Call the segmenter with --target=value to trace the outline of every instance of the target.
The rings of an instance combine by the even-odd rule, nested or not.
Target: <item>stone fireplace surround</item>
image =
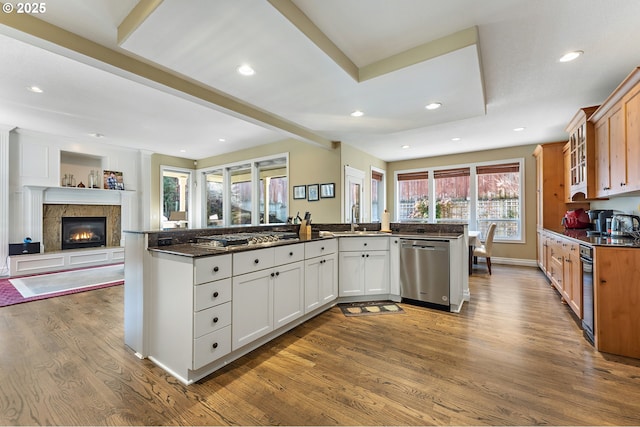
[[[43,238],[42,242],[45,252],[57,251],[62,249],[61,225],[62,221],[62,217],[106,217],[106,247],[120,246],[121,228],[120,229],[121,217],[121,207],[118,205],[94,205],[72,204],[43,204]]]

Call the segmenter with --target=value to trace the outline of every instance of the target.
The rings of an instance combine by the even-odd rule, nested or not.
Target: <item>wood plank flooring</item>
[[[337,307],[330,310],[193,385],[185,387],[149,361],[137,359],[123,343],[123,290],[121,286],[0,308],[0,425],[493,425],[640,425],[640,361],[598,353],[583,339],[581,329],[538,269],[495,265],[492,277],[477,268],[470,280],[471,300],[458,315],[402,304],[406,314],[346,318]]]

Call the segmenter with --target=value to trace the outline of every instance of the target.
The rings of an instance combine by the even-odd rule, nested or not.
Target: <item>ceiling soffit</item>
[[[486,105],[477,26],[468,28],[359,67],[335,44],[291,0],[271,0],[267,3],[237,2],[213,2],[201,4],[197,10],[185,8],[182,2],[170,0],[145,0],[144,13],[134,10],[135,18],[126,18],[130,34],[121,47],[154,63],[192,78],[265,111],[287,119],[328,139],[344,139],[339,136],[366,138],[366,133],[379,134],[398,132],[485,115]],[[260,63],[261,69],[251,80],[242,81],[232,72],[244,58]],[[424,114],[424,105],[434,100],[442,101],[447,107],[436,114]],[[357,122],[348,119],[354,109],[366,109],[369,117]],[[407,95],[406,81],[416,82]],[[394,113],[389,115],[392,104]]]

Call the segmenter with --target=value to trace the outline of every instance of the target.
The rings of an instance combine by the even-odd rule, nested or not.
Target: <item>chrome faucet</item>
[[[356,228],[360,227],[359,226],[356,222],[356,218],[359,212],[359,208],[357,204],[353,204],[355,205],[352,205],[351,220],[351,232],[354,232]]]

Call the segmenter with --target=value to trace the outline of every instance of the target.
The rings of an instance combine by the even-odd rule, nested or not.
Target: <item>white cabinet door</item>
[[[271,276],[272,270],[265,270],[233,277],[232,322],[232,349],[235,350],[252,341],[273,331],[273,280]]]
[[[382,294],[389,294],[389,251],[374,251],[365,253],[364,276],[365,294],[369,295]]]
[[[389,294],[400,296],[400,239],[397,237],[390,237],[389,266]]]
[[[358,295],[364,295],[365,291],[364,284],[364,268],[365,252],[340,252],[339,257],[339,293],[340,297]]]
[[[274,276],[274,297],[273,301],[274,323],[274,330],[300,317],[304,314],[305,301],[304,284],[305,275],[304,262],[301,261],[276,267],[273,272]]]
[[[327,256],[314,258],[310,259],[305,262],[305,313],[311,312],[315,309],[336,299],[338,294],[338,280],[337,257],[335,253]]]
[[[317,257],[305,261],[305,314],[319,307],[321,303],[320,298],[321,269],[323,258]]]
[[[338,297],[338,279],[337,256],[335,253],[330,256],[324,257],[321,262],[319,286],[320,304],[321,305],[328,303],[334,300]]]

